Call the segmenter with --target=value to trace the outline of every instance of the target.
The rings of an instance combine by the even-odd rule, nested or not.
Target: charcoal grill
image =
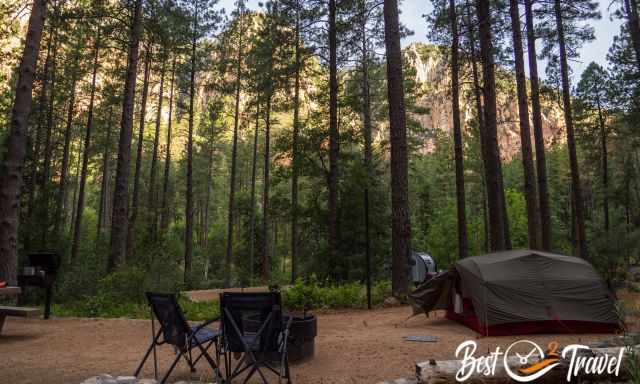
[[[48,251],[43,251],[27,254],[28,262],[26,266],[35,268],[35,274],[18,274],[18,284],[22,289],[24,294],[27,287],[36,287],[45,289],[45,305],[44,318],[48,319],[50,315],[50,310],[53,293],[53,286],[60,263],[60,257],[56,252]]]

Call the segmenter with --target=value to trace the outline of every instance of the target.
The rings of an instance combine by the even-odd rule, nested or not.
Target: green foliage
[[[306,281],[299,280],[292,286],[283,291],[283,300],[285,308],[298,310],[305,309],[327,309],[356,308],[366,308],[367,303],[366,298],[366,291],[364,285],[357,283],[349,283],[341,285],[333,285],[328,282],[324,286],[314,275]],[[391,295],[391,287],[389,281],[381,281],[372,286],[372,304],[378,305]]]
[[[52,311],[56,316],[67,317],[110,318],[120,318],[149,319],[150,315],[150,309],[148,305],[141,302],[134,302],[118,300],[107,294],[100,294],[95,296],[85,296],[78,300],[54,305]],[[194,302],[185,297],[181,296],[179,299],[179,303],[186,317],[190,321],[205,321],[219,317],[219,306],[217,301],[207,302]]]

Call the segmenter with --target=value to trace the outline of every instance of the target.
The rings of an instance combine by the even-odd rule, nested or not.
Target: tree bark
[[[108,208],[108,200],[110,185],[110,158],[111,136],[113,117],[113,106],[111,106],[109,110],[109,119],[106,128],[106,137],[103,158],[102,175],[99,212],[97,228],[97,237],[100,237],[103,229],[107,226]]]
[[[139,43],[141,32],[141,22],[142,0],[135,0],[128,56],[128,65],[124,89],[122,113],[114,194],[112,224],[108,270],[112,271],[118,266],[125,262],[126,256],[128,225],[128,191],[130,156],[132,133],[134,104],[138,58]]]
[[[410,237],[411,233],[408,196],[408,164],[406,118],[403,83],[404,83],[398,9],[398,0],[384,0],[385,42],[386,50],[390,132],[391,156],[392,232],[392,290],[394,297],[405,298],[408,292],[408,283],[410,248]]]
[[[330,94],[329,107],[329,161],[328,188],[329,192],[328,201],[328,233],[329,261],[332,271],[338,275],[337,266],[341,264],[338,260],[339,228],[338,207],[339,150],[339,134],[337,112],[338,114],[338,91],[337,68],[337,34],[336,17],[337,9],[336,0],[329,0],[329,74],[329,90]]]
[[[241,23],[240,26],[240,32],[236,62],[235,96],[234,117],[234,123],[231,166],[228,214],[227,242],[225,259],[224,274],[224,284],[226,288],[230,286],[232,256],[233,252],[233,225],[235,205],[235,197],[237,158],[237,147],[240,112],[240,97],[241,87],[243,43],[242,28]],[[240,14],[240,23],[242,22],[242,18]]]
[[[297,229],[298,223],[298,196],[299,160],[298,146],[300,125],[300,120],[299,116],[300,110],[300,83],[301,61],[300,24],[300,0],[296,0],[295,49],[294,109],[293,122],[292,147],[292,159],[291,210],[291,283],[294,284],[298,275],[298,233]]]
[[[69,167],[70,141],[71,143],[73,117],[75,109],[76,85],[77,85],[79,52],[77,50],[74,57],[74,63],[71,69],[72,73],[70,93],[67,112],[66,126],[64,135],[63,156],[61,166],[60,179],[56,207],[56,211],[54,223],[54,235],[58,242],[62,239],[61,232],[61,228],[64,227],[65,219],[64,210],[65,212],[68,173]]]
[[[487,188],[490,234],[490,243],[492,251],[504,250],[508,248],[506,237],[506,219],[504,191],[502,185],[502,176],[500,151],[497,139],[497,117],[496,94],[495,74],[490,13],[490,5],[487,1],[477,0],[476,5],[479,23],[480,47],[483,74],[484,124],[484,143],[486,156],[485,169]]]
[[[364,152],[363,156],[366,175],[364,190],[364,196],[365,245],[365,274],[367,301],[368,310],[372,308],[371,288],[372,280],[372,254],[370,224],[370,196],[369,192],[373,182],[372,145],[372,118],[370,90],[369,65],[370,55],[367,31],[366,2],[362,2],[362,22],[361,26],[362,44],[362,67],[363,121]]]
[[[271,116],[272,90],[270,90],[266,100],[265,117],[264,167],[263,194],[263,211],[262,234],[263,239],[262,260],[262,280],[263,284],[268,284],[270,276],[269,235],[269,201],[270,179],[269,173],[270,169],[270,134]]]
[[[145,51],[144,73],[141,100],[139,124],[133,186],[132,201],[130,209],[130,213],[128,226],[127,243],[127,258],[131,259],[135,257],[136,225],[139,205],[140,187],[140,182],[142,170],[142,160],[144,140],[144,133],[146,118],[146,114],[149,83],[152,51],[152,45],[150,42]]]
[[[175,79],[176,63],[177,55],[174,55],[172,66],[171,82],[170,86],[169,101],[168,100],[169,108],[167,127],[165,163],[163,179],[163,186],[160,223],[160,231],[163,235],[167,231],[169,224],[169,186],[170,180],[171,158],[172,132],[172,126],[173,104]]]
[[[52,138],[54,127],[56,89],[57,52],[59,48],[58,33],[58,29],[56,27],[53,38],[54,40],[51,64],[50,87],[50,93],[48,99],[48,107],[44,146],[42,175],[40,181],[40,188],[41,192],[40,201],[40,221],[38,225],[41,230],[40,244],[43,249],[48,247],[49,216],[50,190],[50,176],[52,152]]]
[[[254,259],[255,237],[255,224],[256,202],[256,184],[257,162],[258,132],[259,133],[260,103],[260,96],[259,93],[256,97],[256,115],[254,135],[253,148],[252,170],[251,183],[251,201],[250,224],[250,241],[249,250],[250,258],[249,256],[250,266],[250,285],[253,286],[254,272]]]
[[[519,118],[522,157],[524,181],[524,190],[527,214],[529,249],[540,249],[540,219],[536,187],[536,180],[533,158],[529,117],[529,107],[527,97],[526,78],[524,62],[524,57],[518,0],[510,0],[510,8],[511,24],[514,52]]]
[[[571,99],[569,75],[568,74],[569,69],[568,66],[564,30],[563,19],[560,0],[554,0],[555,14],[558,38],[562,85],[564,114],[570,165],[572,185],[572,195],[574,204],[576,247],[576,255],[588,260],[588,254],[585,230],[585,226],[583,209],[584,209],[580,179],[573,123]]]
[[[608,160],[607,131],[603,114],[603,110],[600,99],[597,100],[598,116],[598,120],[600,129],[601,141],[602,172],[603,194],[603,203],[604,225],[605,231],[609,231],[610,226],[609,203],[609,183]]]
[[[452,35],[451,58],[451,81],[454,149],[456,186],[457,217],[458,235],[458,254],[460,259],[468,257],[468,244],[466,218],[466,198],[464,176],[464,159],[462,137],[462,131],[460,117],[459,90],[459,45],[458,22],[455,0],[450,0],[449,5],[450,19]]]
[[[91,152],[91,137],[93,126],[94,105],[97,74],[99,63],[99,56],[101,40],[100,27],[98,26],[96,38],[94,44],[93,70],[91,83],[87,122],[84,145],[84,149],[81,172],[75,221],[71,252],[71,263],[75,262],[78,254],[82,227],[82,219],[85,201],[85,190],[88,168],[88,163]]]
[[[149,195],[148,199],[150,210],[148,217],[149,219],[149,232],[150,238],[155,239],[157,234],[157,213],[158,209],[157,204],[158,194],[156,190],[156,185],[158,162],[158,152],[160,137],[160,129],[162,118],[162,109],[164,98],[164,83],[166,71],[167,51],[165,47],[161,60],[162,60],[158,98],[154,138],[153,149],[150,170]]]
[[[624,0],[623,2],[625,15],[627,19],[628,29],[631,39],[635,55],[636,61],[636,65],[640,71],[640,23],[638,19],[637,3],[636,0]]]
[[[192,268],[193,238],[193,135],[194,115],[195,93],[196,57],[197,41],[195,28],[198,24],[198,12],[196,8],[194,27],[191,50],[190,88],[189,95],[189,114],[188,129],[187,152],[187,168],[186,191],[186,198],[185,217],[186,221],[185,232],[184,276],[184,282],[188,288],[190,285]]]
[[[26,216],[31,225],[35,225],[35,219],[38,212],[36,205],[35,198],[39,175],[38,171],[41,155],[40,150],[43,142],[44,120],[45,114],[49,80],[49,73],[51,61],[51,50],[52,52],[55,30],[57,27],[56,23],[49,22],[48,34],[47,51],[43,68],[42,77],[42,83],[38,100],[38,111],[34,147],[32,157],[32,165],[31,176],[26,187],[28,188],[28,199]],[[33,234],[30,230],[27,234],[26,242],[34,244]]]
[[[532,6],[532,0],[524,0],[527,31],[527,40],[529,71],[531,87],[531,103],[536,155],[536,165],[538,188],[538,195],[540,215],[540,223],[541,231],[540,248],[546,251],[550,251],[552,247],[552,227],[547,180],[545,146],[542,122],[542,115],[540,101],[540,95],[536,48],[536,39],[534,25],[534,16]]]
[[[18,239],[19,195],[23,179],[23,170],[27,139],[26,135],[29,115],[31,111],[32,101],[32,89],[47,6],[47,0],[34,0],[28,24],[26,39],[21,61],[18,70],[14,103],[12,109],[10,130],[5,140],[6,151],[0,165],[0,279],[4,280],[10,285],[17,285],[17,243]]]

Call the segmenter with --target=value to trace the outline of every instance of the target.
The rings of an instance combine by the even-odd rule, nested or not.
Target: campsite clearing
[[[409,319],[411,308],[405,306],[385,309],[328,312],[318,314],[319,331],[316,340],[316,354],[314,360],[292,367],[293,381],[306,384],[319,383],[373,383],[383,380],[414,375],[416,362],[431,359],[452,359],[457,345],[466,340],[477,340],[480,350],[489,350],[512,343],[524,336],[513,336],[477,338],[477,334],[465,326],[445,319],[443,314],[427,319],[423,314]],[[29,319],[8,323],[4,334],[0,339],[0,370],[7,382],[24,383],[78,383],[91,376],[103,373],[118,375],[131,375],[149,342],[150,327],[148,320],[55,318],[48,321]],[[555,341],[564,344],[579,342],[589,343],[613,337],[609,335],[531,335],[525,337],[542,345]],[[435,335],[440,341],[432,343],[407,342],[403,337],[412,335]],[[189,371],[185,364],[180,364],[171,379],[175,381],[189,379]],[[161,366],[166,369],[171,353],[170,348],[158,348]],[[145,369],[144,377],[153,377],[152,362]],[[210,373],[201,365],[202,372]]]

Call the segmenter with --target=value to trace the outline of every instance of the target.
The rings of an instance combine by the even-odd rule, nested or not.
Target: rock
[[[119,376],[116,378],[116,382],[119,384],[135,384],[139,381],[138,380],[135,376]]]
[[[385,299],[382,306],[389,307],[399,306],[401,303],[397,298],[393,297],[389,297]]]
[[[156,384],[159,382],[154,379],[149,379],[143,378],[145,379],[139,379],[137,383],[140,384]]]
[[[82,382],[82,384],[99,384],[99,382],[100,378],[98,376],[94,376],[94,377],[89,378]]]

